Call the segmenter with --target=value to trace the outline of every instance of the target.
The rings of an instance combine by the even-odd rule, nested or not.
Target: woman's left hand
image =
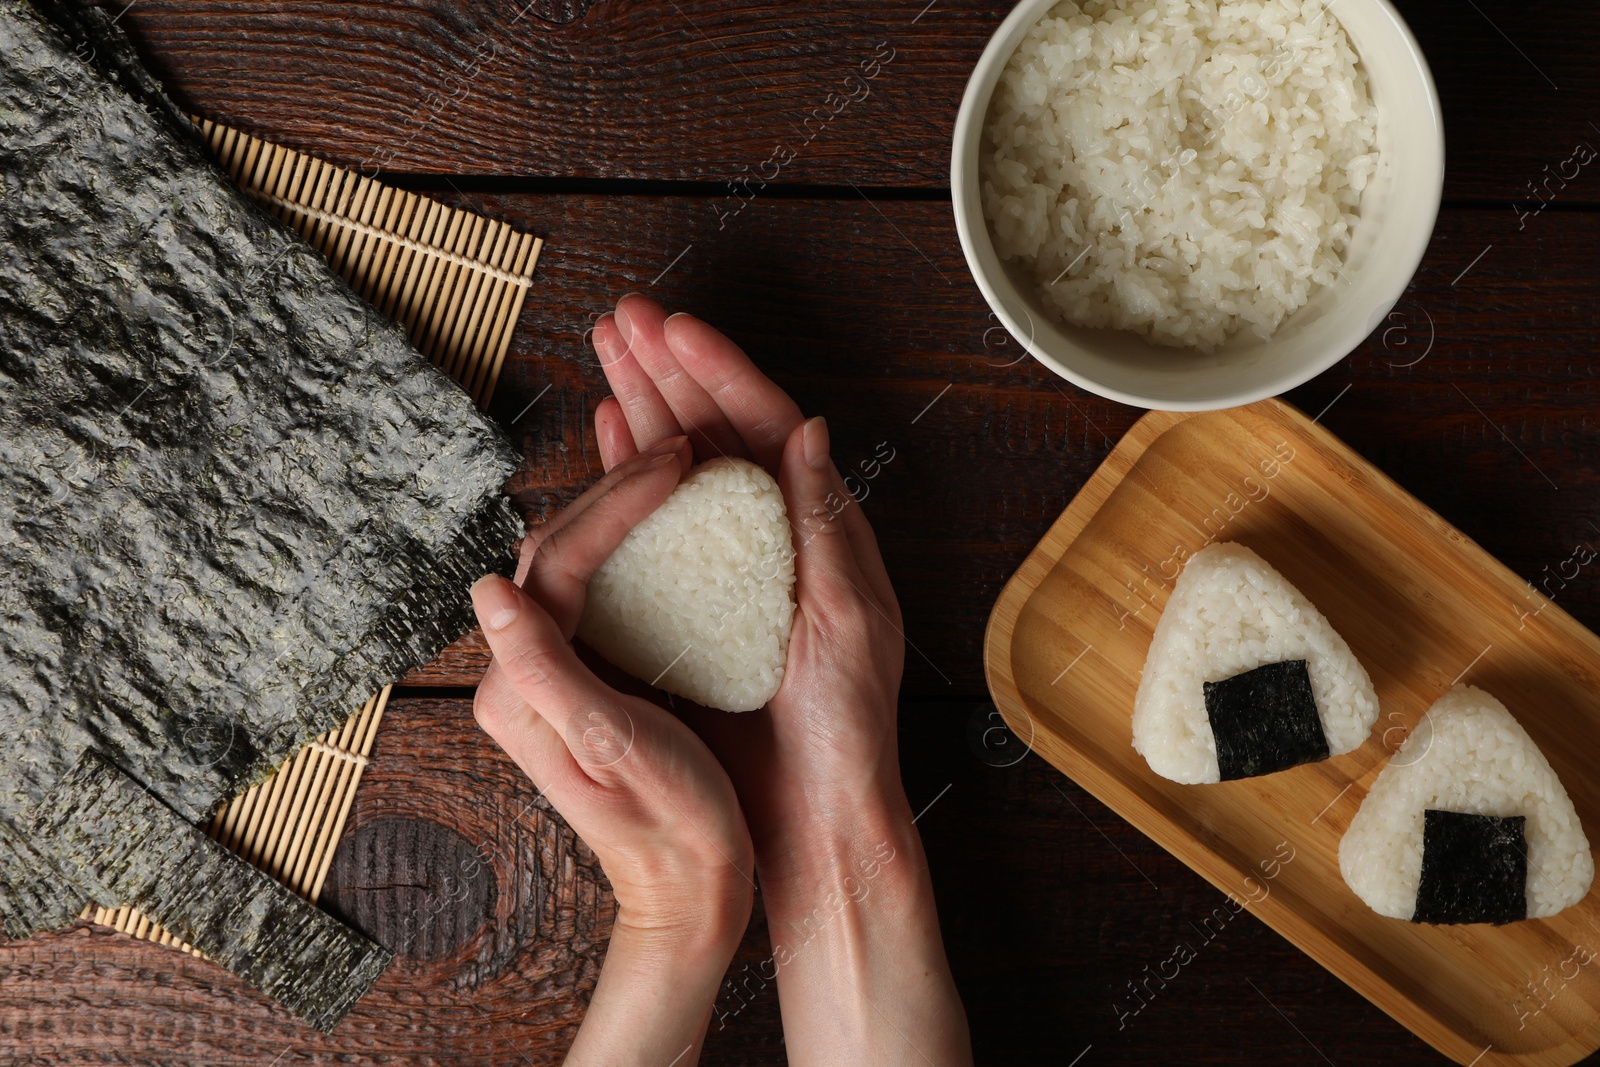
[[[495,660],[479,687],[474,709],[478,721],[522,769],[595,853],[613,888],[618,908],[607,959],[568,1064],[693,1063],[717,989],[747,924],[752,903],[754,862],[751,839],[729,778],[701,740],[676,717],[651,702],[615,691],[582,664],[570,642],[581,617],[588,581],[629,531],[666,499],[691,461],[687,442],[680,436],[620,464],[566,510],[528,537],[518,584],[492,574],[474,585],[472,599]]]

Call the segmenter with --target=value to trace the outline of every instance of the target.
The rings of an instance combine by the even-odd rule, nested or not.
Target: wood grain
[[[416,190],[511,223],[549,240],[492,409],[530,456],[513,489],[535,519],[554,513],[600,472],[588,420],[605,387],[582,336],[595,314],[633,287],[722,325],[808,409],[827,414],[846,465],[885,439],[898,451],[865,500],[906,610],[911,643],[899,742],[907,790],[927,846],[947,943],[982,1065],[1192,1063],[1436,1064],[1437,1054],[1246,910],[1208,940],[1198,928],[1226,899],[1200,876],[1041,759],[994,724],[981,671],[981,624],[1008,577],[1140,413],[1077,392],[1005,346],[962,265],[945,200],[948,137],[966,74],[1010,3],[945,0],[886,8],[819,0],[804,4],[540,0],[519,19],[520,2],[139,0],[121,18],[184,105],[340,164],[385,168]],[[592,858],[555,815],[526,805],[532,788],[475,728],[467,699],[424,699],[412,688],[394,702],[323,899],[332,907],[411,941],[376,995],[329,1039],[308,1032],[211,965],[87,926],[0,946],[0,1061],[9,1064],[556,1064],[570,1041],[603,954],[611,903]],[[1600,408],[1600,219],[1589,169],[1520,229],[1509,202],[1567,157],[1600,112],[1592,9],[1576,0],[1530,5],[1398,0],[1431,60],[1445,106],[1449,204],[1421,272],[1394,315],[1353,357],[1290,396],[1335,432],[1527,579],[1539,579],[1600,535],[1593,456]],[[710,1033],[704,1065],[785,1063],[776,997],[769,987]],[[805,118],[881,40],[897,50],[867,99],[851,104],[805,144]],[[474,636],[407,680],[414,686],[472,686],[487,660]],[[1591,568],[1555,590],[1558,605],[1600,627],[1600,587]],[[745,203],[726,182],[756,172],[779,144],[797,150],[768,191]],[[1178,979],[1136,1000],[1136,989],[1183,942],[1199,952]],[[759,909],[729,978],[771,951]],[[656,189],[590,178],[713,183]],[[438,907],[422,931],[407,928],[403,912]]]
[[[1198,417],[1154,412],[1139,421],[1025,561],[996,603],[986,634],[986,665],[997,705],[1015,734],[1032,735],[1041,754],[1207,878],[1291,940],[1409,1028],[1460,1063],[1566,1066],[1600,1047],[1600,977],[1574,966],[1543,996],[1536,982],[1600,940],[1600,895],[1594,894],[1553,918],[1504,926],[1426,926],[1379,917],[1347,890],[1339,873],[1338,843],[1379,771],[1434,699],[1462,678],[1505,699],[1566,784],[1583,820],[1600,826],[1600,788],[1590,775],[1600,730],[1600,640],[1553,604],[1531,602],[1526,584],[1309,419],[1275,400]],[[1155,775],[1129,744],[1132,701],[1153,631],[1183,559],[1219,539],[1253,547],[1320,608],[1372,675],[1383,714],[1370,742],[1345,755],[1278,774],[1188,788]]]
[[[302,1067],[343,1063],[491,1067],[560,1064],[593,984],[612,916],[609,892],[588,851],[541,802],[516,819],[534,798],[532,787],[475,725],[468,701],[398,697],[392,702],[323,900],[326,906],[388,925],[402,956],[333,1036],[311,1032],[215,965],[87,924],[0,947],[0,1062],[11,1065],[158,1065],[168,1067]],[[906,784],[929,855],[944,931],[982,1065],[1021,1067],[1066,1061],[1092,1043],[1094,1063],[1151,1063],[1182,1047],[1186,1064],[1289,1063],[1316,1059],[1308,1040],[1342,1063],[1437,1063],[1425,1046],[1246,911],[1203,947],[1192,928],[1225,900],[1214,888],[1049,765],[1019,748],[996,764],[998,718],[990,704],[905,703],[899,735]],[[785,1063],[775,990],[755,988],[743,1008],[726,984],[701,1062],[712,1067]],[[1129,987],[1186,938],[1200,957],[1133,1017],[1118,1017],[1133,1002]],[[770,935],[758,911],[729,970],[730,982],[771,955]],[[1262,1003],[1250,982],[1271,998],[1293,1024]]]
[[[536,283],[542,299],[524,312],[492,412],[510,427],[529,459],[512,484],[515,497],[535,521],[555,513],[601,472],[589,417],[608,391],[583,332],[620,294],[635,288],[722,326],[808,411],[827,415],[842,466],[860,462],[883,440],[897,451],[862,503],[879,536],[908,621],[907,695],[921,698],[982,698],[981,622],[1012,571],[1140,412],[1084,393],[1024,357],[997,327],[962,264],[947,203],[759,198],[721,232],[702,199],[680,197],[472,196],[452,200],[549,238]],[[1577,542],[1600,539],[1593,454],[1600,392],[1600,274],[1593,265],[1600,220],[1591,214],[1545,215],[1520,232],[1510,210],[1448,210],[1412,286],[1390,317],[1351,358],[1289,396],[1312,414],[1337,398],[1323,422],[1529,580],[1568,558]],[[408,680],[413,684],[473,685],[488,661],[480,638],[462,641]],[[1559,590],[1558,600],[1587,624],[1600,627],[1600,588],[1586,580]],[[1491,243],[1469,273],[1451,283]]]
[[[140,0],[122,19],[173,92],[211,117],[347,167],[450,174],[625,178],[725,182],[761,172],[781,183],[944,187],[955,112],[973,64],[1011,4],[988,0],[917,0],[883,7],[823,0],[804,4],[684,0],[669,7],[619,0],[538,0],[523,16],[524,3],[323,0],[286,5],[265,0]],[[1478,11],[1450,0],[1398,0],[1431,62],[1447,119],[1448,198],[1522,199],[1583,140],[1600,148],[1595,101],[1600,81],[1591,53],[1592,7],[1582,0],[1529,5],[1483,0]],[[871,83],[872,95],[806,127],[814,108],[831,114],[843,78],[876,52],[885,41],[896,56]],[[1562,201],[1600,203],[1600,177],[1589,173],[1558,193]],[[796,154],[777,176],[760,167],[780,144]]]
[[[322,898],[331,911],[374,923],[369,929],[400,955],[331,1037],[319,1035],[212,963],[83,925],[21,942],[0,942],[0,980],[7,991],[0,1012],[1,1061],[11,1063],[11,1049],[29,1049],[40,1062],[124,1062],[128,1061],[260,1066],[289,1049],[280,1063],[327,1062],[332,1050],[359,1050],[367,1062],[505,1062],[525,1051],[533,1064],[559,1064],[598,971],[614,908],[593,856],[538,796],[524,775],[477,729],[466,701],[391,703]],[[374,921],[373,904],[383,899],[408,905]],[[85,983],[94,987],[95,1011],[82,1011]]]
[[[438,822],[385,816],[365,823],[345,839],[340,866],[331,872],[329,910],[402,956],[423,961],[447,956],[463,947],[484,925],[495,920],[498,892],[488,851],[495,847],[492,841],[480,846]]]

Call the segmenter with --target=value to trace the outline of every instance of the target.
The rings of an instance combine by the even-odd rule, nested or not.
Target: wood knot
[[[400,956],[434,960],[452,954],[494,917],[498,891],[492,863],[479,849],[454,830],[436,823],[406,818],[380,818],[362,825],[342,842],[334,858],[320,903]]]

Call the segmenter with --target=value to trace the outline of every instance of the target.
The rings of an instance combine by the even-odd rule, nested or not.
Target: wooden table
[[[549,241],[493,408],[528,455],[511,489],[535,520],[565,505],[600,469],[588,418],[606,390],[584,330],[619,294],[636,289],[722,325],[809,411],[828,415],[840,461],[853,464],[886,441],[896,453],[865,499],[905,609],[909,643],[900,732],[905,782],[929,851],[946,938],[981,1064],[1236,1063],[1437,1063],[1438,1055],[1246,913],[1233,920],[1180,977],[1119,1027],[1135,981],[1222,900],[1219,893],[1035,756],[993,745],[979,646],[990,603],[1020,560],[1139,413],[1064,384],[1006,342],[963,265],[947,199],[948,141],[966,75],[1008,4],[964,0],[865,6],[844,0],[472,3],[137,0],[121,16],[157,72],[187,108],[349,167],[380,165],[389,180],[535,231]],[[0,946],[0,1061],[10,1064],[558,1064],[603,960],[612,902],[592,857],[471,720],[471,690],[487,661],[481,641],[467,638],[397,689],[323,900],[401,953],[389,972],[332,1037],[318,1036],[214,966],[89,925]],[[1580,545],[1599,545],[1600,162],[1546,185],[1579,143],[1600,147],[1599,23],[1589,0],[1398,0],[1433,64],[1449,125],[1446,203],[1421,270],[1389,320],[1347,360],[1289,396],[1531,582],[1546,582]],[[773,1065],[785,1061],[774,988],[744,1003],[725,997],[702,1062]],[[1581,621],[1600,627],[1600,563],[1547,587]],[[820,122],[845,75],[876,55],[870,95]],[[733,971],[764,958],[770,944],[759,908]]]

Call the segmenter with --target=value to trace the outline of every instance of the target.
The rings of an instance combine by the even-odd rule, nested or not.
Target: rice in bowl
[[[1376,168],[1376,114],[1357,55],[1337,21],[1319,0],[1254,0],[1228,3],[1198,0],[1063,0],[1032,28],[1014,52],[993,93],[980,152],[981,196],[997,254],[1028,274],[1042,307],[1064,324],[1132,330],[1160,343],[1211,350],[1245,327],[1264,339],[1292,312],[1338,278],[1367,180]]]

